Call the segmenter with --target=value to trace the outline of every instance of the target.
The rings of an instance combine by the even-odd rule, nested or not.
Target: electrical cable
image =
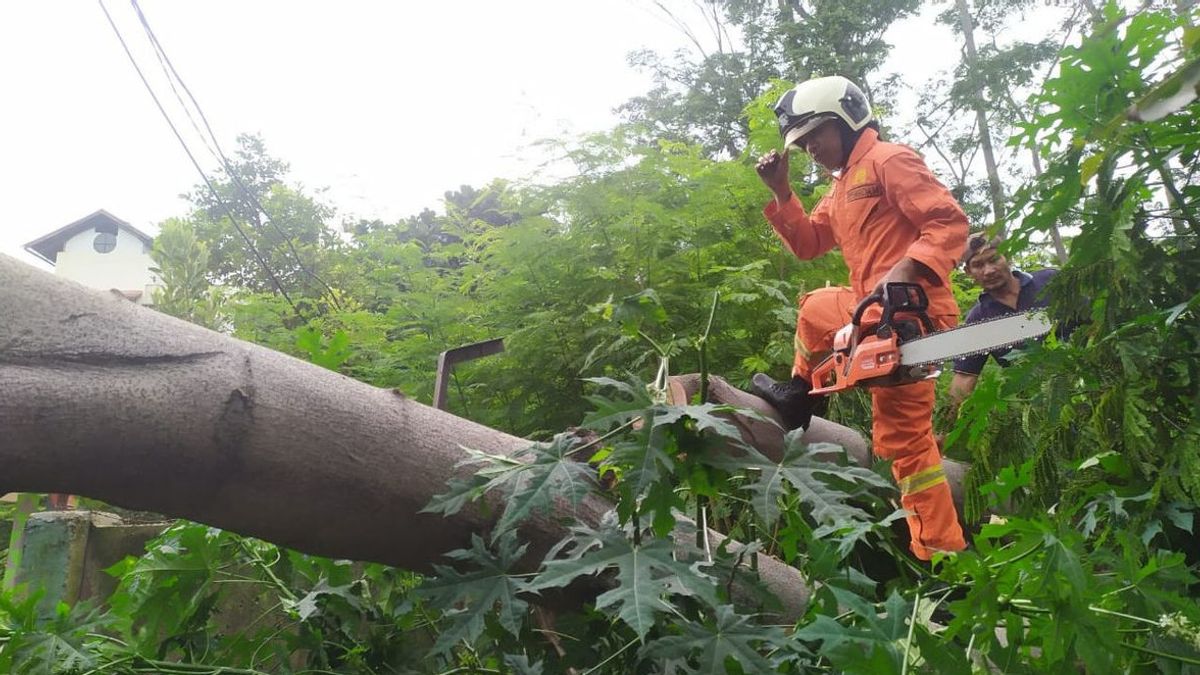
[[[206,149],[213,158],[219,162],[221,158],[211,144],[200,127],[187,104],[180,93],[176,85],[164,53],[160,51],[152,33],[150,33],[151,42],[161,69],[174,97],[183,111],[196,135],[200,138]],[[140,9],[135,4],[135,9],[140,13]],[[143,26],[147,25],[143,21]]]
[[[229,207],[220,195],[189,148],[152,88],[133,55],[119,29],[116,25],[103,0],[97,0],[116,36],[147,91],[191,162],[231,222],[269,278],[272,284],[285,300],[297,317],[303,318],[301,314],[271,269],[245,232]]]
[[[175,92],[173,80],[178,82],[191,102],[212,141],[210,152],[215,148],[214,156],[221,162],[226,172],[241,191],[283,240],[289,249],[301,270],[324,288],[334,308],[342,309],[333,288],[306,265],[294,245],[292,236],[285,233],[251,190],[246,186],[221,147],[202,108],[188,86],[179,75],[150,25],[137,0],[130,1],[160,61],[170,73],[168,80]],[[182,99],[180,103],[195,127],[195,122]],[[205,138],[205,146],[209,145]]]

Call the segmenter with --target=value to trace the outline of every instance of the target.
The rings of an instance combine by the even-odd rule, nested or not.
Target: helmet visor
[[[784,142],[785,148],[795,145],[799,149],[804,150],[798,143],[804,136],[810,133],[826,122],[836,119],[836,115],[830,114],[819,114],[811,117],[788,130],[785,135]]]

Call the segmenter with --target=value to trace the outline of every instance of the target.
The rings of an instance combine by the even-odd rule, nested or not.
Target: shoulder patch
[[[872,197],[877,197],[883,195],[883,189],[881,184],[877,183],[867,183],[869,184],[860,185],[853,187],[846,191],[846,201],[851,202]]]

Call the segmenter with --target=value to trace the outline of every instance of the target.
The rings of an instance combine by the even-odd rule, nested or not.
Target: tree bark
[[[457,468],[466,447],[507,456],[529,442],[426,406],[391,390],[379,389],[266,348],[240,341],[130,303],[115,294],[89,290],[0,254],[0,494],[11,491],[73,493],[129,508],[186,518],[321,556],[375,561],[424,572],[446,552],[469,545],[470,534],[488,532],[499,509],[472,505],[450,518],[419,512],[452,476],[470,469]],[[804,609],[810,593],[796,569],[761,555],[758,569],[771,593],[781,600],[784,620],[794,620]],[[559,521],[542,517],[523,530],[538,556],[565,533]],[[613,504],[595,495],[577,513],[593,526]]]

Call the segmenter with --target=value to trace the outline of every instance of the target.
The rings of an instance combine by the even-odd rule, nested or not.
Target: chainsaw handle
[[[927,333],[934,331],[934,326],[927,313],[928,305],[928,299],[923,287],[919,284],[906,282],[890,282],[885,286],[883,303],[883,314],[880,325],[890,327],[895,313],[900,312],[910,313],[916,315]]]
[[[889,282],[882,293],[873,293],[860,301],[853,314],[852,323],[856,328],[861,325],[862,316],[869,307],[876,304],[880,305],[883,310],[879,326],[890,328],[894,314],[898,311],[913,313],[918,317],[927,332],[934,332],[934,326],[927,313],[928,300],[923,287],[919,284],[902,282]]]
[[[851,323],[856,327],[860,326],[862,317],[866,310],[872,305],[877,304],[886,307],[883,295],[877,293],[873,293],[863,299],[857,306],[853,314]]]

